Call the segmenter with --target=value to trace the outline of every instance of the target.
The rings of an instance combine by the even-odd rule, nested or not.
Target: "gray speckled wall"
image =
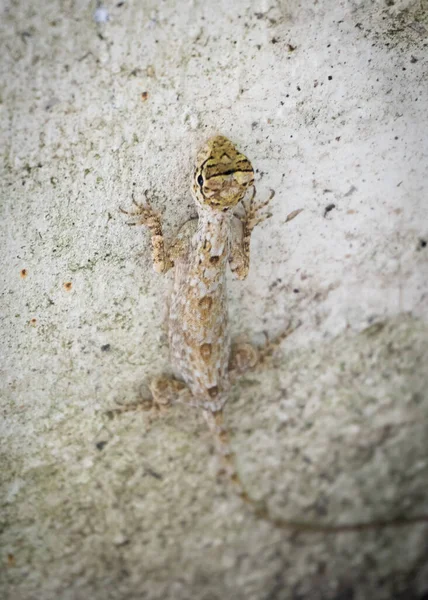
[[[235,386],[226,413],[241,474],[254,498],[267,498],[275,516],[338,523],[428,513],[428,353],[427,64],[428,14],[424,2],[264,2],[140,1],[110,2],[101,7],[83,0],[1,2],[0,113],[2,167],[1,186],[1,379],[0,596],[8,600],[189,600],[362,600],[421,599],[428,591],[427,526],[331,536],[286,533],[256,520],[216,475],[216,463],[203,420],[194,409],[177,407],[156,420],[141,412],[109,420],[105,412],[121,403],[134,403],[150,376],[169,369],[163,322],[167,281],[151,270],[148,235],[142,229],[127,227],[119,210],[149,189],[153,205],[163,213],[168,237],[195,213],[189,191],[193,159],[202,140],[217,132],[229,136],[257,168],[257,187],[261,198],[274,188],[273,216],[253,234],[251,274],[245,282],[230,281],[232,331],[259,342],[301,319],[303,325],[281,345],[272,363]]]

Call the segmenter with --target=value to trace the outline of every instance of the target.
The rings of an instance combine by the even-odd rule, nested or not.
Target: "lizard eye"
[[[200,187],[202,187],[204,182],[203,183],[203,179],[202,175],[199,175],[197,179],[197,183],[198,183]]]

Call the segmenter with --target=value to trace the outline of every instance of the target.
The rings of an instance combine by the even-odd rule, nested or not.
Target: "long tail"
[[[256,517],[269,523],[278,528],[299,532],[317,532],[334,534],[338,533],[363,531],[391,527],[403,527],[418,523],[428,523],[428,515],[424,515],[406,518],[400,517],[390,519],[339,525],[330,525],[277,518],[271,515],[265,502],[259,502],[253,499],[247,492],[237,472],[234,455],[231,449],[228,432],[224,424],[223,411],[212,412],[204,409],[203,413],[213,437],[216,449],[223,470],[234,488],[237,495],[249,506]]]

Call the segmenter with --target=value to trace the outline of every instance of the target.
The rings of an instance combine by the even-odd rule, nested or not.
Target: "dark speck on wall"
[[[332,203],[326,206],[324,212],[324,217],[326,217],[327,213],[328,213],[335,208],[336,208],[336,205]]]

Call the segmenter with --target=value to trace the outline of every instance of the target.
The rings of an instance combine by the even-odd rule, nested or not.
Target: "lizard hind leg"
[[[262,364],[272,357],[276,349],[280,346],[282,342],[298,329],[303,322],[299,321],[295,325],[291,324],[281,333],[277,336],[271,340],[266,336],[266,341],[264,345],[259,349],[258,354],[258,364]]]
[[[129,403],[107,412],[108,416],[112,418],[116,415],[126,412],[141,411],[139,410],[163,412],[172,405],[178,403],[191,403],[192,397],[191,392],[184,382],[163,375],[152,378],[149,387],[151,394],[151,398],[145,398],[141,396],[140,401]]]
[[[150,382],[149,387],[153,397],[153,403],[159,407],[168,407],[177,403],[190,402],[192,397],[189,389],[184,382],[167,376],[157,376]]]
[[[280,334],[275,338],[271,340],[267,338],[266,342],[259,348],[248,342],[240,342],[232,345],[231,353],[229,363],[229,375],[232,382],[234,382],[241,376],[250,371],[256,370],[260,365],[264,364],[271,358],[275,351],[285,339],[291,335],[301,324],[300,320],[296,325],[289,325],[284,332]]]
[[[229,375],[232,381],[236,381],[240,376],[253,369],[259,361],[259,350],[253,345],[246,342],[232,344],[231,354],[229,364]]]

